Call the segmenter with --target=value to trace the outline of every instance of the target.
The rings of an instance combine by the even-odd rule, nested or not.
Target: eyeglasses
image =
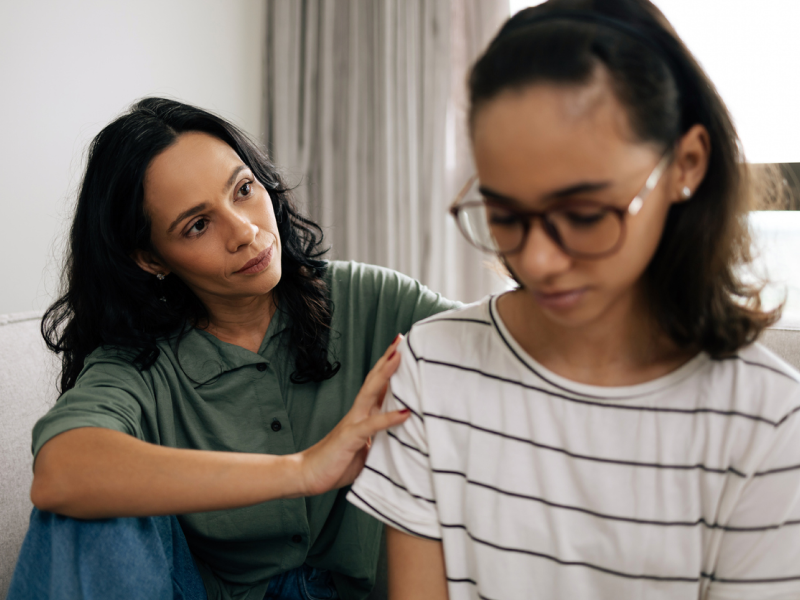
[[[643,187],[625,208],[588,201],[576,201],[561,203],[550,209],[542,211],[517,211],[483,196],[476,176],[472,177],[457,196],[450,210],[464,236],[473,245],[483,251],[502,254],[512,254],[523,248],[534,219],[539,218],[546,233],[566,254],[579,259],[598,259],[611,255],[619,249],[625,239],[625,214],[636,215],[640,210],[646,198],[656,186],[671,159],[671,152],[662,157],[647,179]]]

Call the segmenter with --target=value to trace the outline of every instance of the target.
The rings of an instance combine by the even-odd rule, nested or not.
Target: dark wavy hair
[[[333,307],[323,278],[326,266],[320,226],[300,214],[292,203],[291,194],[265,152],[234,125],[207,111],[172,100],[145,97],[102,130],[92,141],[71,227],[62,283],[62,295],[45,313],[40,330],[50,350],[62,354],[61,393],[74,386],[88,355],[99,346],[111,346],[129,350],[133,364],[147,370],[160,355],[156,341],[207,321],[207,310],[194,293],[175,275],[160,282],[140,268],[131,257],[135,249],[152,250],[149,218],[144,209],[144,177],[150,162],[186,132],[203,132],[228,143],[268,191],[273,205],[282,246],[282,276],[275,290],[278,309],[287,313],[291,320],[288,347],[296,354],[292,382],[299,383],[329,379],[339,370],[339,363],[330,363],[327,350]]]
[[[582,85],[592,81],[599,66],[609,74],[612,90],[627,111],[634,135],[642,142],[652,143],[667,152],[694,124],[702,124],[710,135],[711,151],[707,174],[690,201],[671,205],[661,241],[643,277],[650,306],[663,330],[680,346],[704,350],[714,357],[725,356],[754,341],[762,330],[779,319],[781,309],[762,311],[759,286],[744,283],[739,270],[751,262],[747,211],[756,204],[757,192],[740,150],[739,139],[727,109],[708,77],[661,13],[649,0],[551,0],[515,14],[503,27],[473,67],[469,78],[470,124],[482,107],[501,93],[539,83]]]

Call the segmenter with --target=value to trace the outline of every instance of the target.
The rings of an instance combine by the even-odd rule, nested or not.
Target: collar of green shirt
[[[262,364],[269,365],[267,350],[270,346],[273,339],[289,327],[291,318],[281,310],[277,310],[270,323],[257,354],[239,346],[222,341],[206,331],[193,328],[178,341],[178,336],[173,336],[169,342],[172,350],[176,351],[179,363],[185,374],[197,385],[203,385],[229,371],[252,365]]]

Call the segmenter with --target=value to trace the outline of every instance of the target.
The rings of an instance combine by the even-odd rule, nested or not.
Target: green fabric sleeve
[[[438,313],[460,307],[461,303],[446,299],[410,277],[389,269],[353,262],[335,262],[330,263],[332,271],[334,311],[339,313],[340,318],[334,321],[351,323],[354,330],[361,330],[365,342],[371,346],[367,353],[370,361],[367,369],[374,364],[399,333],[406,334],[414,323]]]
[[[34,460],[43,445],[55,436],[69,430],[82,427],[98,427],[115,430],[144,440],[141,422],[143,403],[153,404],[153,393],[136,367],[120,358],[115,357],[102,348],[92,353],[88,358],[75,386],[61,396],[51,410],[36,423],[33,430],[32,448]]]

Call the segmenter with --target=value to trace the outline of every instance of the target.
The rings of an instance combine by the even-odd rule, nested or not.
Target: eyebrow
[[[208,207],[208,203],[202,203],[180,213],[176,219],[172,223],[168,229],[166,233],[171,233],[178,225],[183,220],[203,211]]]
[[[242,164],[236,167],[231,174],[229,178],[221,191],[225,192],[233,185],[239,173],[243,170],[248,168],[246,165]]]
[[[208,203],[201,203],[179,214],[169,227],[166,233],[172,233],[179,224],[182,221],[199,213],[208,208]],[[236,166],[223,188],[223,192],[226,192],[233,184],[241,171],[247,168],[247,166],[243,164]]]
[[[546,200],[554,200],[582,193],[593,192],[602,190],[612,186],[611,181],[602,181],[600,182],[584,182],[554,191],[547,194],[541,199]],[[482,195],[489,198],[516,205],[522,204],[519,200],[506,196],[484,186],[480,186],[479,190]]]

